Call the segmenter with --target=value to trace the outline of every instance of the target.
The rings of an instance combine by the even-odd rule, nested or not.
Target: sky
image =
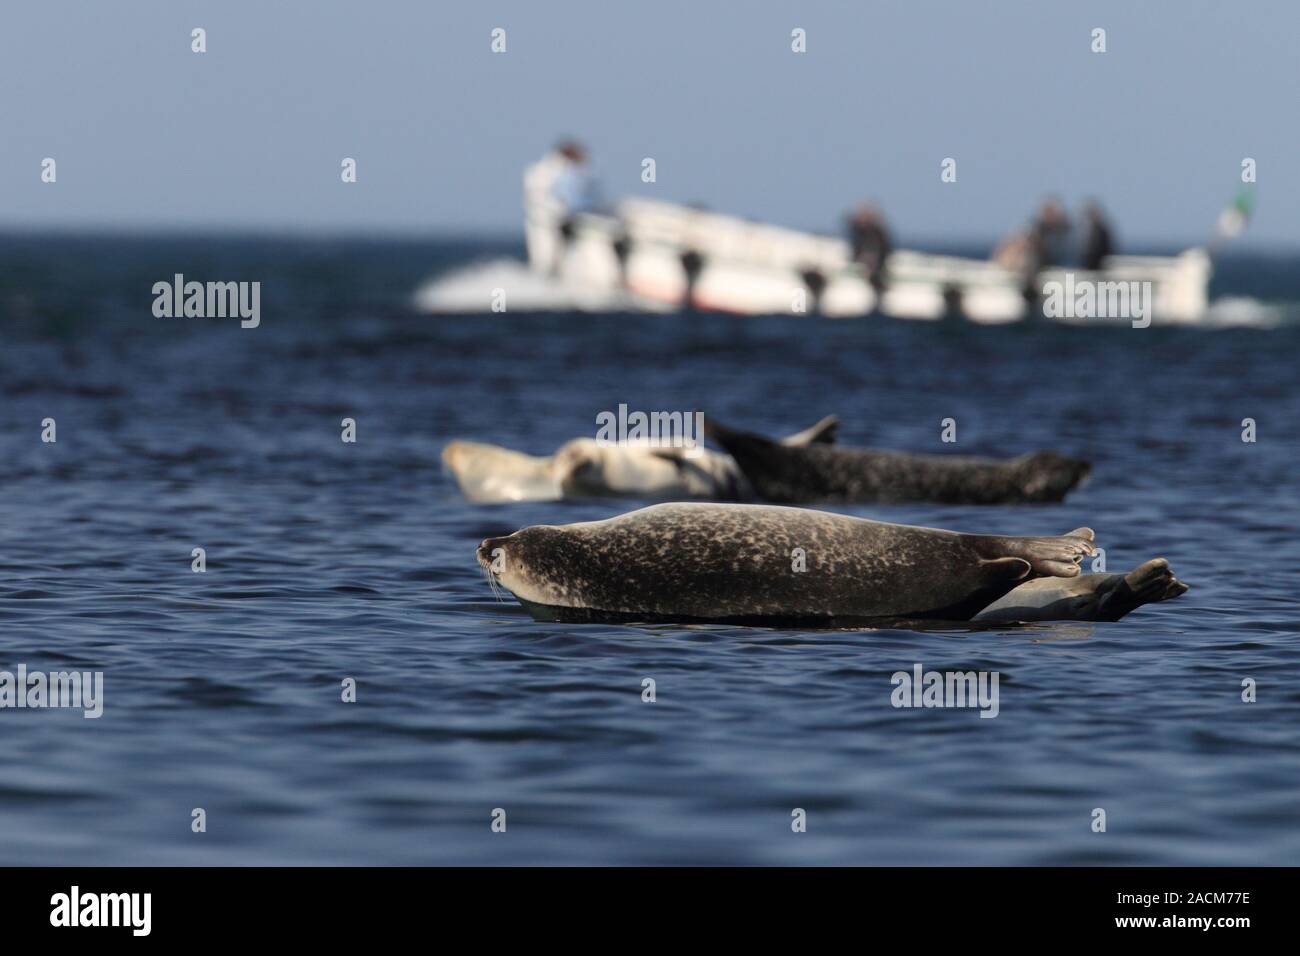
[[[680,201],[792,226],[835,233],[853,202],[876,197],[901,241],[989,240],[1023,224],[1043,194],[1056,193],[1072,208],[1097,195],[1128,242],[1193,244],[1207,239],[1219,211],[1241,187],[1241,160],[1256,160],[1258,210],[1247,236],[1251,245],[1294,247],[1300,218],[1300,72],[1292,45],[1300,29],[1300,3],[1176,0],[1070,3],[1055,0],[632,1],[628,0],[220,0],[10,0],[0,17],[0,227],[258,229],[338,233],[519,234],[521,169],[564,134],[587,142],[607,196],[637,195]],[[345,156],[357,161],[357,183],[340,181]],[[193,28],[206,29],[207,53],[191,52]],[[56,160],[57,182],[40,181],[44,158]],[[940,181],[945,158],[956,159],[957,182]],[[1094,27],[1106,30],[1106,53],[1092,52]],[[644,158],[656,160],[656,182],[640,180]],[[790,49],[795,28],[806,32],[806,53]],[[490,49],[495,28],[505,30],[505,53]]]

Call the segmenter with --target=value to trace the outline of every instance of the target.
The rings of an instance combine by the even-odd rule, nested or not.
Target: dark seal
[[[1006,460],[968,456],[931,455],[817,444],[800,447],[782,445],[761,436],[735,431],[706,419],[706,434],[733,457],[759,498],[776,503],[889,503],[919,501],[956,504],[991,504],[1059,502],[1089,474],[1091,464],[1045,450]]]

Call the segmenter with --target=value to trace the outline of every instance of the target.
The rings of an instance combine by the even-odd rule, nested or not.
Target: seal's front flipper
[[[690,456],[688,449],[681,447],[662,447],[660,448],[650,448],[649,453],[652,457],[660,459],[675,466],[679,475],[685,477],[689,474],[694,474],[707,483],[712,480],[712,475]]]

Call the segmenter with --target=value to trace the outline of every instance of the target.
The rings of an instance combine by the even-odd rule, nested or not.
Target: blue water
[[[1300,856],[1294,797],[1300,787],[1300,616],[1296,613],[1299,330],[1148,330],[668,316],[416,316],[405,302],[426,274],[487,250],[448,243],[13,237],[0,238],[0,668],[103,670],[106,708],[98,721],[67,710],[0,710],[0,864],[489,863],[1289,864]],[[1114,571],[1163,554],[1192,591],[1118,622],[978,630],[841,632],[539,624],[491,594],[472,556],[479,540],[528,525],[605,518],[636,503],[466,504],[439,466],[443,442],[466,437],[546,453],[622,403],[645,410],[702,409],[743,427],[779,434],[837,412],[844,443],[1007,456],[1045,446],[1095,462],[1091,482],[1061,505],[1030,507],[854,506],[851,514],[979,532],[1050,533],[1092,525]],[[235,320],[152,318],[150,285],[179,271],[193,278],[262,281],[262,327],[242,331]],[[1000,714],[892,708],[890,675],[919,663],[926,669],[1000,672]],[[1223,267],[1224,294],[1300,301],[1297,261],[1238,258]],[[958,421],[958,445],[939,444],[941,418]],[[340,442],[342,418],[357,420],[357,444]],[[1257,419],[1258,443],[1240,441],[1244,417]],[[207,549],[207,573],[191,572],[192,548]],[[39,441],[44,418],[57,420],[57,444]],[[339,700],[344,677],[358,681],[357,703]],[[790,832],[794,807],[808,811],[807,833]],[[1242,703],[1242,679],[1258,681],[1258,702]],[[191,833],[191,810],[207,811],[207,833]],[[1089,829],[1096,807],[1107,810],[1107,833]],[[641,702],[645,677],[657,681],[657,702]],[[507,810],[506,833],[489,828],[496,807]]]

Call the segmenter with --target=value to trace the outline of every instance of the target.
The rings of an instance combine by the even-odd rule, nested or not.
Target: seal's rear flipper
[[[1011,591],[973,615],[974,621],[1028,622],[1051,621],[1117,621],[1144,604],[1175,598],[1188,591],[1187,585],[1175,578],[1163,557],[1147,562],[1128,574],[1112,573],[1089,573],[1069,578],[1053,577],[1037,577],[1018,584]]]
[[[780,503],[793,503],[818,497],[807,493],[809,475],[803,457],[812,453],[811,449],[792,448],[758,435],[731,430],[706,417],[704,433],[733,458],[738,468],[759,498]]]
[[[1146,562],[1127,574],[1101,599],[1098,615],[1099,620],[1116,621],[1144,604],[1173,599],[1187,592],[1188,586],[1174,576],[1166,559],[1156,558]]]
[[[745,457],[760,456],[765,452],[782,446],[765,437],[755,434],[733,430],[722,425],[710,418],[705,418],[704,423],[705,436],[714,441],[726,451],[739,459],[743,454]]]
[[[1165,558],[1156,558],[1146,562],[1125,576],[1125,585],[1136,593],[1146,595],[1159,595],[1155,600],[1162,600],[1178,596],[1187,590],[1188,586],[1174,577]]]
[[[837,439],[839,421],[836,415],[828,415],[810,427],[781,439],[781,444],[790,447],[802,447],[812,444],[834,444]]]
[[[1091,528],[1077,528],[1063,536],[1034,538],[1005,538],[1006,553],[1024,559],[1029,562],[1035,575],[1074,577],[1080,573],[1079,564],[1084,557],[1095,553],[1094,540],[1095,536]]]

